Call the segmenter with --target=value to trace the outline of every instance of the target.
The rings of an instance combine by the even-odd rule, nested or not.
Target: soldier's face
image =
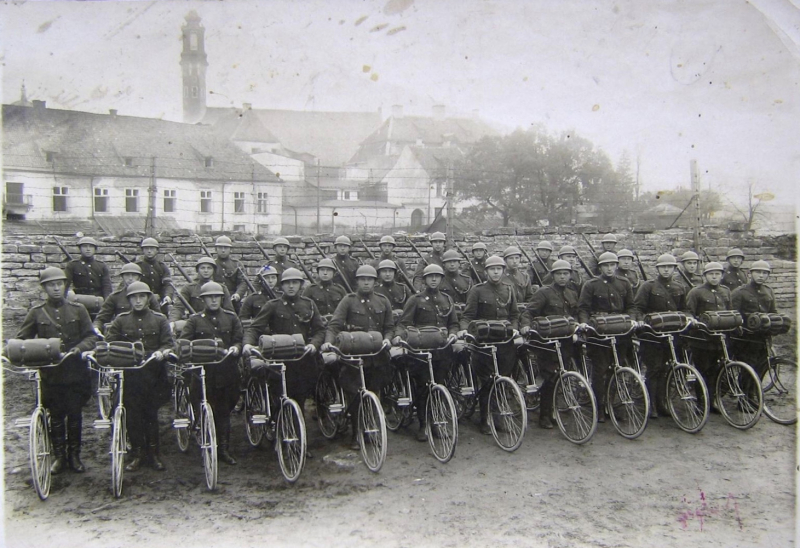
[[[223,296],[219,295],[208,295],[203,297],[206,309],[212,311],[216,311],[220,309]]]
[[[390,268],[384,268],[379,271],[379,275],[382,281],[390,283],[394,280],[395,275],[395,271]]]
[[[215,250],[218,257],[222,259],[226,259],[230,257],[231,251],[231,247],[225,246],[215,246]]]
[[[570,265],[574,268],[576,268],[577,264],[577,256],[574,254],[566,254],[558,258],[565,260],[570,263]]]
[[[769,276],[769,272],[764,270],[750,270],[752,281],[758,285],[765,283]]]
[[[706,281],[713,286],[718,286],[720,283],[723,275],[722,271],[717,270],[713,270],[705,274]]]
[[[617,243],[611,242],[602,242],[602,247],[604,251],[614,251],[616,244]]]
[[[379,245],[382,254],[385,255],[390,255],[394,247],[394,245],[390,243],[384,243]]]
[[[497,282],[502,278],[504,270],[503,266],[491,266],[485,270],[490,281]]]
[[[675,271],[675,266],[658,266],[657,269],[658,273],[661,278],[671,278]]]
[[[455,260],[457,261],[448,261],[444,262],[445,271],[453,273],[459,270],[460,261]]]
[[[350,246],[349,246],[345,244],[338,244],[336,245],[335,246],[335,250],[338,255],[343,256],[344,256],[348,254],[350,250]]]
[[[324,268],[319,268],[317,272],[318,279],[321,281],[328,281],[332,279],[335,273],[334,269]]]
[[[512,255],[507,257],[506,257],[505,261],[509,269],[514,270],[518,268],[520,263],[521,257],[518,255]]]
[[[484,258],[486,254],[486,250],[482,249],[479,248],[472,251],[473,257],[474,257],[479,260],[483,259]]]
[[[445,245],[445,241],[439,240],[434,240],[436,241],[432,241],[432,247],[434,251],[438,252],[442,252],[444,249]]]
[[[150,259],[154,258],[158,252],[158,248],[153,246],[147,246],[142,248],[142,252],[145,258]]]
[[[683,262],[683,266],[685,271],[691,274],[695,274],[698,270],[699,262],[696,260],[687,260]]]
[[[430,274],[424,277],[425,284],[432,289],[436,289],[440,284],[443,278],[443,276],[439,274]]]
[[[624,270],[630,270],[632,266],[634,260],[630,257],[620,257],[619,260],[619,269]]]
[[[555,284],[561,287],[565,287],[569,281],[570,277],[571,271],[567,270],[560,270],[553,272],[553,277]]]
[[[537,251],[539,255],[543,260],[547,260],[550,256],[552,252],[551,250],[545,249],[537,249]]]
[[[275,274],[270,274],[266,276],[265,275],[266,282],[267,280],[267,284],[270,288],[274,288],[277,284],[278,280],[278,276]]]
[[[197,271],[202,280],[207,280],[213,276],[215,269],[212,265],[206,264],[202,264],[197,267]]]
[[[131,307],[136,311],[141,311],[146,308],[149,298],[149,293],[138,293],[128,297]]]
[[[86,258],[90,258],[95,255],[96,249],[94,245],[88,244],[84,244],[79,246],[80,252],[82,257]]]
[[[53,280],[43,284],[43,288],[45,292],[49,298],[57,300],[63,298],[65,286],[65,280]]]
[[[366,276],[361,276],[356,279],[357,283],[358,289],[364,291],[372,291],[376,282],[375,278],[370,277]]]
[[[300,290],[302,283],[300,280],[289,280],[282,283],[282,287],[284,294],[290,297],[297,295]]]
[[[281,244],[274,246],[274,248],[273,248],[277,255],[281,256],[285,256],[288,252],[288,248],[286,245]]]
[[[139,281],[141,277],[137,274],[133,273],[123,273],[122,277],[123,282],[127,288],[130,284],[136,281]]]
[[[729,264],[734,267],[738,268],[741,266],[743,262],[743,258],[739,256],[733,256],[728,259]]]
[[[617,263],[613,262],[609,263],[605,263],[600,265],[600,269],[602,276],[609,277],[613,276],[617,269]]]

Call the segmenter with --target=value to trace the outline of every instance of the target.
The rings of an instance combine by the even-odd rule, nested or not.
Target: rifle
[[[585,241],[588,245],[592,253],[595,257],[595,258],[599,257],[596,250],[592,244],[586,236],[585,233],[581,233],[582,236]]]
[[[121,258],[126,264],[132,263],[134,261],[132,261],[124,255],[121,251],[117,250],[115,250],[115,254]]]
[[[359,240],[362,245],[367,252],[371,260],[375,260],[376,258],[372,251],[369,249],[361,237],[359,237]]]
[[[528,261],[532,270],[536,276],[539,283],[540,287],[545,285],[541,277],[536,269],[535,270],[534,264],[531,258],[525,250],[518,240],[515,235],[515,241],[520,250],[525,257]]]
[[[272,261],[268,253],[263,247],[257,239],[253,236],[254,241],[265,258],[267,259],[268,263]]]
[[[638,252],[634,251],[633,252],[633,253],[636,257],[640,273],[641,273],[643,281],[647,281],[648,279],[644,269],[641,261],[638,255]]]
[[[595,278],[597,277],[588,267],[579,254],[576,253],[577,260],[578,260],[581,265],[586,271],[590,276],[591,278]]]
[[[311,272],[309,272],[303,262],[295,252],[293,255],[296,261],[306,276],[310,284],[311,283],[313,282],[313,278]]]
[[[170,286],[171,284],[174,289],[175,294],[190,314],[195,314],[196,312],[195,310],[186,299],[180,292],[176,286],[170,281]],[[176,265],[177,267],[177,262]]]
[[[428,261],[425,259],[423,255],[413,242],[409,239],[411,238],[405,237],[412,248],[419,256],[423,263],[427,266],[429,265]]]
[[[677,270],[686,282],[688,285],[688,289],[692,289],[694,285],[691,281],[689,277],[687,275],[682,269],[678,267]]]
[[[57,245],[62,251],[66,256],[69,261],[75,260],[73,256],[55,235],[52,236],[52,237]]]
[[[166,256],[173,262],[180,273],[186,280],[189,283],[193,283],[193,281],[183,268],[177,261],[171,253],[167,253]],[[176,292],[177,294],[177,287]]]
[[[459,247],[458,243],[454,242],[456,248],[461,254],[465,259],[476,279],[478,283],[482,283],[485,281],[481,277],[474,265],[464,251]]]
[[[703,248],[699,248],[706,260],[706,262],[712,262],[710,258],[706,252]]]
[[[247,286],[252,295],[258,293],[254,285],[249,278],[241,265],[237,265],[237,269],[242,275]]]
[[[273,289],[269,286],[265,277],[260,271],[257,276],[262,286],[270,299],[276,299],[277,297]]]
[[[345,285],[346,289],[350,293],[354,292],[344,274],[341,271],[338,265],[335,260],[331,260],[337,272]],[[321,248],[314,238],[311,238],[312,243],[324,258],[328,258],[328,256]]]
[[[210,258],[214,258],[210,252],[202,240],[199,235],[195,235],[197,239],[200,244],[205,255]]]

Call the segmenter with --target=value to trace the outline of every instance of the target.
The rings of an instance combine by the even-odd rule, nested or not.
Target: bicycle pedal
[[[15,428],[29,428],[31,424],[31,420],[30,417],[22,417],[24,418],[19,418],[15,419],[14,424]]]
[[[342,404],[333,404],[328,407],[328,411],[333,414],[336,413],[341,413],[344,409],[344,405]]]
[[[112,394],[112,390],[108,387],[104,387],[102,388],[98,388],[97,391],[97,395],[100,396],[109,396]]]
[[[687,382],[695,382],[697,379],[696,375],[692,374],[687,374],[685,378]]]
[[[189,419],[174,419],[173,422],[173,428],[179,429],[183,428],[187,428],[191,425]]]
[[[397,401],[397,405],[400,407],[406,407],[410,405],[411,403],[411,399],[406,397],[404,398],[398,398]]]
[[[251,424],[256,425],[262,425],[267,423],[267,416],[265,415],[253,415],[250,420]]]
[[[539,388],[535,385],[527,385],[525,388],[525,393],[528,394],[536,394],[539,392]]]
[[[111,427],[111,421],[107,419],[96,419],[93,423],[93,428],[96,429],[101,430],[110,429]]]

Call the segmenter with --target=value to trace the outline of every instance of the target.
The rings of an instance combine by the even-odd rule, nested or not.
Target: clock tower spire
[[[186,22],[182,27],[182,46],[181,60],[183,91],[183,121],[187,123],[197,123],[204,118],[206,111],[206,68],[208,64],[204,46],[204,37],[205,29],[200,23],[201,19],[193,9],[185,17]]]

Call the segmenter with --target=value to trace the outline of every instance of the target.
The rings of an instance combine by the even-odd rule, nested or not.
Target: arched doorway
[[[410,226],[410,230],[414,231],[419,229],[422,227],[424,216],[424,212],[419,209],[415,209],[411,215]]]

